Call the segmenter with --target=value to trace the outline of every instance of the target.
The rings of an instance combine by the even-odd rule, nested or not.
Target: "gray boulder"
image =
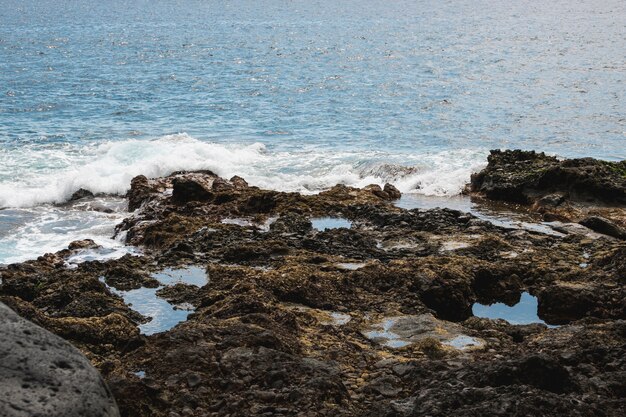
[[[66,341],[42,328],[22,318],[5,305],[0,302],[0,417],[79,417],[119,417],[119,412],[114,399],[99,373],[81,353]]]

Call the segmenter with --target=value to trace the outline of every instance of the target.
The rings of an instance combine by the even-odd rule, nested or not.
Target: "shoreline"
[[[616,164],[587,159],[561,161],[535,152],[492,152],[488,166],[473,178],[467,194],[497,205],[500,199],[521,205],[545,222],[554,223],[553,233],[498,226],[467,212],[443,208],[407,209],[396,206],[401,193],[392,185],[357,188],[338,185],[313,196],[250,187],[243,177],[221,178],[208,171],[175,173],[161,178],[134,177],[127,195],[130,213],[116,228],[116,235],[124,234],[126,243],[142,248],[143,254],[102,261],[92,259],[67,268],[67,260],[99,249],[91,240],[73,242],[68,249],[0,269],[0,300],[25,318],[61,336],[81,350],[104,377],[124,416],[288,415],[379,416],[449,415],[455,413],[556,415],[566,413],[617,416],[625,410],[626,305],[625,274],[626,171]],[[525,325],[474,316],[474,307],[498,304],[517,309],[521,301],[528,304]]]

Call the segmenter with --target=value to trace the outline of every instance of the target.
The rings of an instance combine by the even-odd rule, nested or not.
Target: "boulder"
[[[99,373],[79,351],[63,339],[22,318],[5,305],[0,302],[0,356],[2,360],[0,371],[0,415],[4,417],[32,417],[36,416],[59,417],[87,416],[94,417],[116,417],[120,416],[116,403]]]

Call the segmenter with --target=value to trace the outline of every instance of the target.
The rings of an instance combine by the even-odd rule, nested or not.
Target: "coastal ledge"
[[[584,227],[567,227],[565,220],[580,221],[596,215],[622,228],[624,184],[619,170],[592,160],[576,165],[540,154],[508,151],[492,153],[487,168],[472,179],[471,193],[480,198],[513,200],[539,212],[538,202],[560,192],[559,204],[544,211],[544,216],[562,216],[559,234],[501,227],[466,213],[450,209],[404,210],[392,204],[400,196],[394,186],[355,188],[339,185],[313,196],[251,188],[243,178],[223,179],[209,171],[176,173],[162,178],[135,177],[127,196],[132,214],[117,227],[117,235],[144,249],[143,255],[104,261],[88,261],[69,269],[66,259],[81,251],[98,249],[91,241],[75,242],[68,249],[0,270],[0,300],[21,315],[73,343],[99,369],[113,392],[123,416],[362,416],[537,415],[622,416],[626,406],[626,245],[622,239],[592,232]],[[516,324],[513,318],[491,319],[473,316],[475,304],[516,306],[527,293],[536,298],[538,320]],[[149,308],[141,309],[141,297],[151,297]],[[598,188],[583,193],[588,182]],[[161,320],[182,310],[175,320]],[[579,173],[553,174],[570,168]]]
[[[469,195],[486,197],[491,200],[497,200],[528,205],[536,212],[541,213],[546,221],[580,222],[584,225],[599,232],[626,240],[626,161],[613,162],[586,158],[560,160],[555,157],[532,151],[506,151],[494,150],[489,154],[487,167],[480,172],[472,175],[471,182],[466,191]]]

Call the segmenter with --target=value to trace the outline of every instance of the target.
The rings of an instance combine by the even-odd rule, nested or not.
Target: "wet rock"
[[[597,216],[590,216],[578,222],[583,225],[596,232],[620,239],[626,240],[626,230],[607,219]]]
[[[130,212],[134,211],[141,206],[142,203],[150,198],[155,191],[150,185],[147,177],[143,175],[135,176],[131,181],[130,188],[127,194],[128,202],[129,200],[128,208]]]
[[[230,182],[235,188],[239,189],[243,189],[248,188],[248,183],[241,177],[237,176],[233,176],[230,180]]]
[[[570,199],[584,201],[591,198],[610,203],[626,204],[626,162],[607,162],[588,158],[565,160],[561,161],[554,157],[532,151],[505,151],[493,150],[488,158],[488,166],[481,172],[472,176],[471,183],[472,191],[482,193],[491,199],[523,203],[529,203],[543,196],[555,193],[567,193]]]
[[[401,195],[400,191],[394,186],[388,183],[384,185],[384,188],[382,188],[378,185],[374,184],[364,187],[363,190],[370,193],[375,196],[381,199],[390,201],[400,199]]]
[[[401,198],[401,192],[393,185],[388,183],[384,185],[383,191],[388,195],[389,199],[394,200]]]
[[[400,379],[392,375],[386,375],[373,379],[366,387],[366,389],[372,392],[382,395],[386,397],[394,397],[402,391]]]
[[[91,191],[81,188],[80,189],[73,193],[71,197],[70,196],[70,201],[74,201],[86,198],[90,198],[94,197],[94,195]]]
[[[178,203],[184,203],[194,201],[208,201],[214,197],[213,188],[214,178],[194,177],[180,177],[178,178],[174,178],[172,183],[173,187],[172,200]]]
[[[99,245],[95,243],[92,239],[83,239],[85,240],[74,241],[69,244],[68,247],[69,250],[96,249],[95,248],[101,247]]]
[[[386,199],[385,200],[389,199],[389,195],[385,192],[383,190],[379,185],[374,184],[364,187],[363,189],[382,199]]]
[[[120,415],[113,397],[99,374],[78,350],[60,338],[20,317],[0,302],[0,354],[2,361],[0,368],[0,377],[3,394],[0,398],[0,414],[7,417],[54,416],[62,417],[81,416],[100,416],[115,417]]]
[[[114,213],[113,209],[102,204],[96,203],[90,203],[87,208],[92,211],[103,213],[108,213],[106,214]]]
[[[162,178],[136,178],[129,197],[137,208],[116,230],[130,243],[144,246],[142,255],[104,261],[83,262],[70,270],[65,263],[68,250],[0,268],[0,298],[21,314],[79,347],[108,380],[124,415],[143,417],[226,415],[378,416],[433,415],[623,415],[626,329],[625,251],[622,240],[603,238],[582,226],[552,224],[564,233],[551,233],[545,224],[516,230],[500,227],[466,213],[450,209],[406,210],[391,205],[392,188],[336,186],[315,196],[262,190],[237,177],[227,181],[209,172],[177,172]],[[475,301],[516,303],[524,291],[538,296],[540,318],[562,327],[513,324],[472,316]],[[532,203],[546,196],[541,205],[544,215],[564,214],[573,219],[604,215],[593,201],[578,202],[582,194],[558,189],[522,188]],[[163,308],[158,313],[185,318],[163,332],[141,335],[139,329],[148,319],[132,309],[143,307],[125,304],[118,291],[145,288]],[[524,166],[562,164],[552,158],[515,155],[508,163],[518,174],[494,173],[514,185],[518,178],[524,184]],[[190,269],[189,264],[199,265],[207,283],[188,285],[171,275],[166,285],[153,278],[162,273]],[[310,219],[342,219],[351,227],[313,229]],[[624,211],[612,202],[610,220],[620,227]]]

